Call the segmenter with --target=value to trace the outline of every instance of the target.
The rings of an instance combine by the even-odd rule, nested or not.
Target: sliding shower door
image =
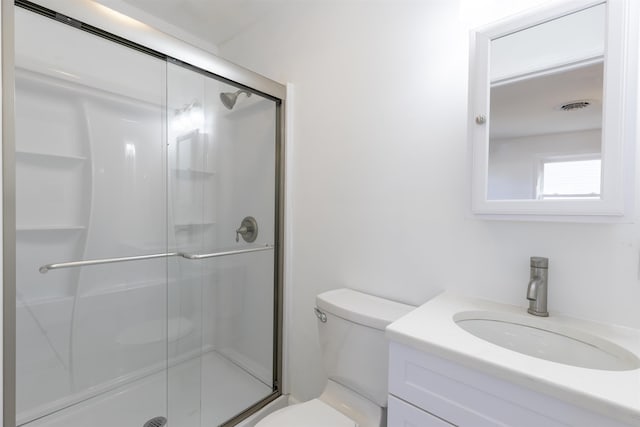
[[[166,368],[167,360],[167,261],[165,257],[126,262],[73,265],[69,263],[167,253],[166,107],[166,62],[42,16],[16,8],[16,148],[17,270],[16,333],[17,417],[19,425],[85,427],[98,425],[141,426],[150,418],[167,415]]]
[[[169,239],[172,249],[186,256],[169,260],[169,356],[172,361],[188,360],[169,369],[169,413],[172,424],[181,427],[212,426],[220,425],[274,392],[274,272],[276,153],[276,103],[256,93],[245,91],[210,76],[179,65],[169,64],[167,73],[168,89],[169,208]]]
[[[16,256],[17,424],[33,427],[196,427],[229,425],[279,395],[278,311],[277,203],[280,101],[130,43],[93,29],[80,31],[81,25],[39,8],[37,13],[16,8]]]

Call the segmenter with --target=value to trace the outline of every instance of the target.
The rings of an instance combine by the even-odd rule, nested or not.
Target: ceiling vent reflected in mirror
[[[576,101],[563,104],[559,106],[559,109],[565,111],[573,111],[583,109],[588,107],[593,104],[592,103],[591,101],[585,101]]]

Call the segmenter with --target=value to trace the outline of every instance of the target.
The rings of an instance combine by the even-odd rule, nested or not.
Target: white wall
[[[482,24],[468,12],[476,6],[447,0],[413,1],[408,0],[364,2],[307,2],[287,7],[283,14],[262,22],[219,48],[222,56],[281,82],[292,82],[296,87],[296,106],[293,139],[296,147],[288,170],[292,177],[293,235],[291,348],[290,361],[291,392],[298,399],[308,399],[320,393],[324,380],[313,309],[315,295],[329,289],[346,286],[417,305],[445,289],[525,306],[525,289],[529,273],[529,257],[533,255],[551,257],[549,311],[640,328],[637,302],[640,298],[639,268],[640,226],[482,221],[469,216],[466,127],[467,89],[467,23]],[[496,18],[508,9],[490,9],[501,2],[484,0],[485,20]],[[541,1],[530,0],[517,3],[523,8]]]

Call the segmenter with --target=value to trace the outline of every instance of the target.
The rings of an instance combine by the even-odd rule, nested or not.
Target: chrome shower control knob
[[[254,242],[256,240],[258,233],[258,226],[257,222],[254,217],[248,216],[242,220],[239,228],[235,230],[236,234],[236,242],[239,242],[239,237],[242,236],[243,240],[248,243]]]
[[[246,226],[242,226],[236,230],[236,236],[235,241],[238,242],[239,242],[239,236],[242,235],[244,236],[248,231]]]

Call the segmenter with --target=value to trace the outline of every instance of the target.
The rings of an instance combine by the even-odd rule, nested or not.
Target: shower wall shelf
[[[186,168],[172,168],[171,170],[178,176],[187,178],[196,177],[209,177],[215,175],[215,171],[209,171],[196,169]]]
[[[190,223],[175,223],[174,226],[176,228],[182,228],[201,227],[208,227],[216,225],[216,222],[192,222]]]
[[[86,230],[86,226],[78,225],[55,225],[47,226],[43,225],[35,226],[20,226],[20,225],[16,227],[16,231],[21,232],[44,232],[51,231],[55,232],[60,231],[82,231]]]
[[[82,156],[72,155],[53,153],[40,152],[20,150],[16,150],[16,155],[18,159],[22,159],[26,160],[30,158],[36,158],[41,157],[48,158],[52,160],[71,161],[84,161],[88,159]]]

